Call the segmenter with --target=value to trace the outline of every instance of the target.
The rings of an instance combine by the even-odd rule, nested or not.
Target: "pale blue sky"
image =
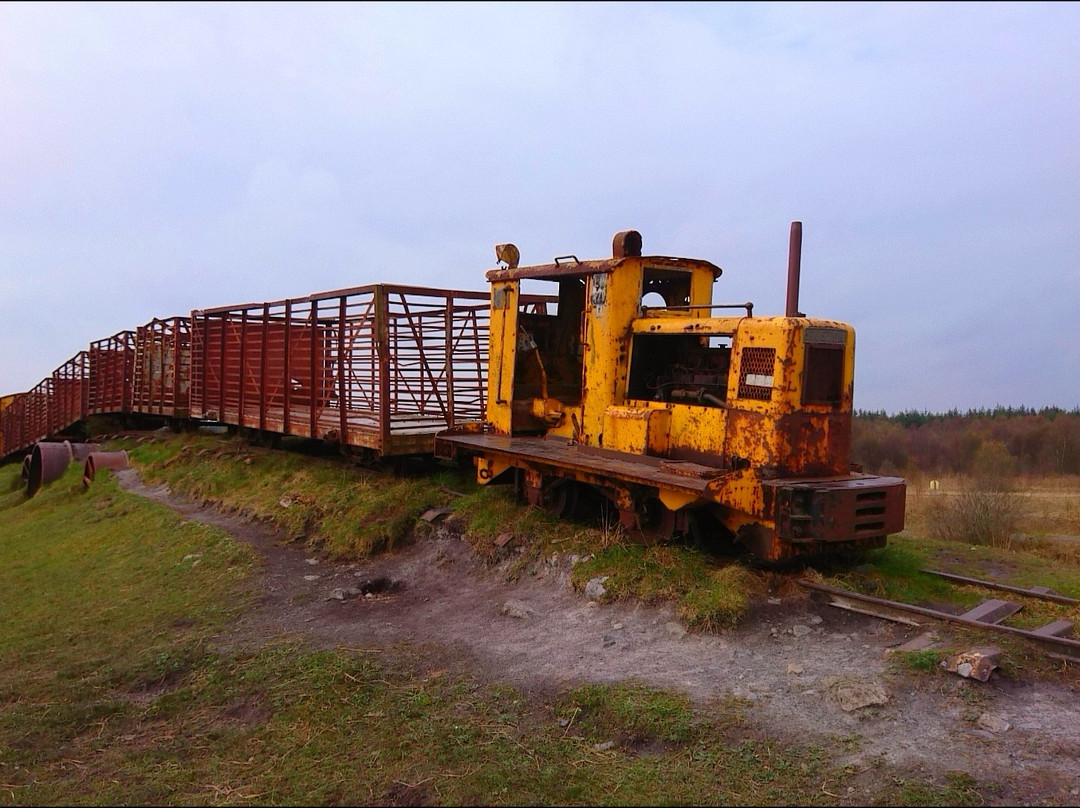
[[[996,406],[1080,406],[1080,7],[1077,3],[577,4],[3,4],[0,17],[0,394],[26,390],[94,339],[193,308],[276,299],[379,281],[483,289],[495,242],[514,241],[528,264],[565,254],[606,258],[614,232],[632,227],[642,232],[646,253],[706,258],[726,269],[714,292],[718,302],[753,300],[758,314],[782,314],[789,222],[804,221],[802,311],[853,323],[857,332],[856,407],[891,412]]]

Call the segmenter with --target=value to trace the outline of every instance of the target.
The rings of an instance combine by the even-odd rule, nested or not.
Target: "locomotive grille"
[[[886,504],[887,496],[885,490],[871,490],[857,494],[855,504],[855,528],[857,535],[869,532],[881,532],[885,527]]]
[[[749,347],[742,350],[741,354],[739,387],[738,394],[740,398],[767,401],[771,400],[774,381],[775,349],[771,348]]]

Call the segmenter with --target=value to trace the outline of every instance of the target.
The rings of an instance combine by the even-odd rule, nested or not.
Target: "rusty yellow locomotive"
[[[541,266],[519,267],[514,245],[498,245],[499,266],[486,274],[492,288],[486,420],[458,425],[435,438],[437,455],[473,459],[480,483],[516,480],[528,501],[561,515],[572,509],[585,486],[603,495],[617,509],[622,526],[648,542],[686,534],[705,544],[735,542],[762,561],[780,561],[806,553],[884,546],[888,534],[903,529],[905,488],[903,479],[862,474],[850,464],[855,333],[847,323],[807,317],[797,311],[802,223],[792,223],[786,315],[755,317],[752,303],[713,304],[713,287],[723,270],[705,260],[642,255],[640,234],[630,230],[615,235],[612,259],[580,260],[570,255]],[[523,280],[553,283],[558,303],[539,313],[520,306]]]

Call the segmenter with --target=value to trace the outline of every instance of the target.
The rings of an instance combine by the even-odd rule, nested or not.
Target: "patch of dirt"
[[[219,526],[259,550],[261,601],[218,639],[221,648],[253,648],[281,635],[302,636],[319,647],[388,647],[404,642],[493,680],[530,690],[634,680],[650,686],[684,691],[706,712],[714,699],[739,701],[752,727],[790,743],[817,743],[839,752],[834,761],[854,772],[836,802],[860,805],[887,774],[944,786],[947,772],[965,772],[985,787],[981,796],[994,805],[1080,803],[1080,772],[1075,763],[1080,744],[1080,702],[1075,684],[1009,681],[996,672],[987,684],[941,674],[891,672],[886,652],[925,631],[829,607],[802,595],[773,599],[739,630],[712,635],[685,632],[671,609],[623,603],[596,605],[573,591],[569,584],[571,560],[557,555],[534,565],[514,584],[506,581],[506,565],[484,566],[446,525],[389,556],[350,566],[327,562],[236,516],[180,501],[163,488],[148,488],[130,468],[116,473],[126,489],[172,507],[187,518]],[[425,798],[409,789],[385,797],[389,804],[416,804]]]

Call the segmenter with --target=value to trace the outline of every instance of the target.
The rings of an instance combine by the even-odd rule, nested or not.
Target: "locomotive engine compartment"
[[[728,378],[731,364],[731,336],[661,335],[636,334],[633,343],[627,394],[628,398],[650,400],[660,402],[689,402],[703,406],[720,407],[727,403]]]

